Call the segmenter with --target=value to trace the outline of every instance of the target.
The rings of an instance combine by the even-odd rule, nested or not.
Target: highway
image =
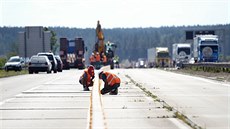
[[[230,84],[226,82],[220,82],[192,76],[179,74],[157,69],[121,69],[109,70],[120,77],[122,82],[119,91],[119,95],[99,95],[96,86],[102,88],[103,84],[98,83],[98,77],[95,78],[95,87],[89,89],[93,90],[92,95],[90,91],[82,91],[82,86],[77,82],[83,71],[75,69],[66,70],[61,73],[53,74],[42,73],[30,75],[24,75],[4,78],[0,79],[0,92],[1,96],[0,107],[0,129],[100,129],[157,129],[161,128],[166,129],[192,129],[186,122],[188,120],[191,125],[196,128],[219,129],[230,129]],[[175,118],[175,110],[188,119]],[[164,108],[166,103],[171,110]]]

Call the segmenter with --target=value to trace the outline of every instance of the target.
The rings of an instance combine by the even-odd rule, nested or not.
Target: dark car
[[[21,71],[23,66],[24,66],[24,61],[22,60],[23,59],[18,56],[14,56],[10,58],[6,63],[4,67],[6,71],[12,70],[17,71]]]
[[[58,72],[62,72],[63,68],[63,63],[59,55],[55,55],[55,59],[57,60],[57,68]]]
[[[40,72],[44,72],[51,73],[52,65],[49,60],[47,56],[40,56],[34,55],[36,56],[32,56],[29,62],[28,68],[29,74],[33,74],[34,72],[36,73]]]
[[[54,73],[57,73],[57,62],[55,58],[53,53],[47,52],[43,52],[45,53],[39,53],[36,55],[41,56],[47,56],[50,61],[52,65],[52,69]]]

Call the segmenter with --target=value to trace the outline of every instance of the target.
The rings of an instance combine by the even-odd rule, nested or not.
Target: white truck
[[[186,63],[188,63],[191,58],[191,44],[187,43],[174,43],[172,47],[172,55],[173,65],[176,66],[181,66],[181,64]]]

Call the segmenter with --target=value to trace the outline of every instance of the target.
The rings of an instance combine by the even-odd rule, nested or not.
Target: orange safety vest
[[[104,72],[105,76],[106,74],[106,80],[107,78],[108,85],[112,86],[117,83],[120,83],[120,78],[118,77],[114,74],[108,72]]]
[[[85,72],[87,75],[87,85],[90,85],[91,81],[91,76],[88,71],[88,69],[85,69],[83,74],[81,76],[81,81],[83,79]]]
[[[96,61],[100,61],[100,55],[98,54],[95,55]]]
[[[104,54],[103,58],[103,62],[106,63],[107,62],[107,58]]]

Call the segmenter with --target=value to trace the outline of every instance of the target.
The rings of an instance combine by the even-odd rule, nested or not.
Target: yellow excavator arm
[[[96,46],[98,46],[94,49],[101,54],[103,51],[104,53],[104,37],[103,32],[101,28],[100,21],[97,22],[96,35],[97,39],[95,47]]]

